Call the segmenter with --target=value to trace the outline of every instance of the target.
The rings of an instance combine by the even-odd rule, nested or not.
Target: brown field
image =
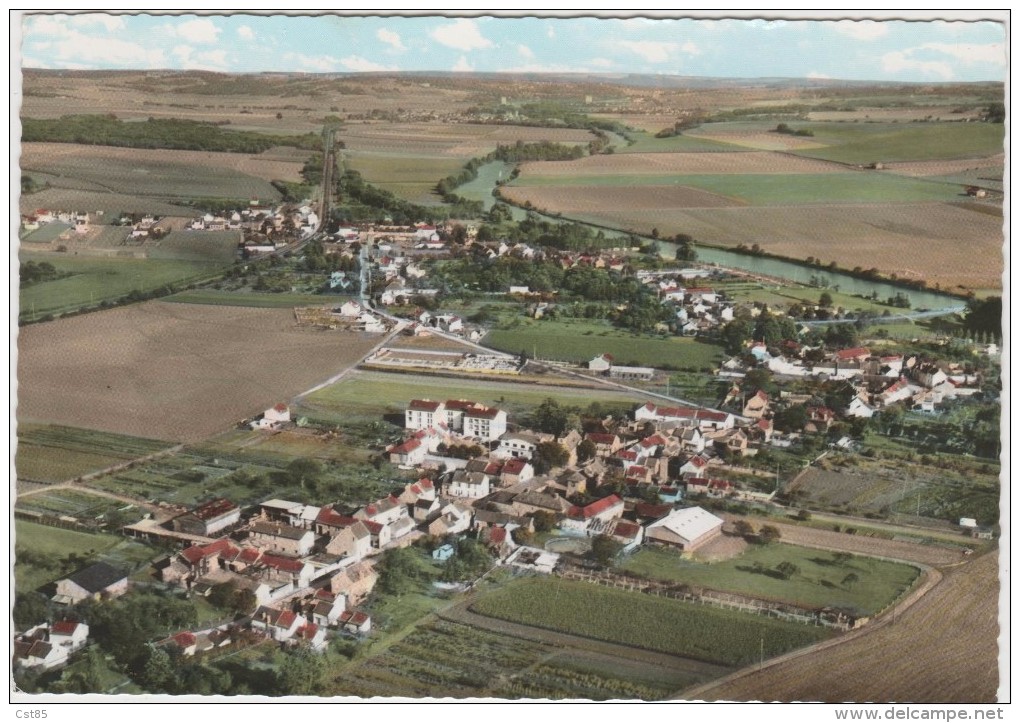
[[[989,158],[908,162],[900,162],[890,165],[888,172],[908,176],[920,177],[950,175],[962,173],[969,171],[985,171],[989,176],[996,175],[1001,179],[1005,155],[1000,154]]]
[[[567,144],[588,142],[594,137],[586,130],[477,124],[387,123],[383,124],[366,124],[346,126],[337,136],[351,151],[383,153],[404,153],[412,155],[443,155],[466,159],[487,154],[499,144],[512,144],[519,140],[526,142],[535,142],[543,140]]]
[[[819,143],[809,138],[763,131],[720,132],[710,126],[703,126],[688,134],[693,137],[702,138],[768,151],[791,151],[826,147],[826,144]]]
[[[301,181],[300,171],[304,161],[312,154],[308,151],[298,151],[299,158],[287,160],[281,159],[279,149],[270,149],[263,154],[253,154],[153,149],[126,148],[59,143],[26,143],[21,145],[21,168],[46,168],[52,166],[70,166],[93,167],[109,161],[121,163],[126,161],[139,164],[190,166],[199,169],[228,170],[266,180]]]
[[[654,133],[673,126],[677,120],[677,116],[672,114],[631,114],[621,113],[617,114],[605,113],[589,113],[592,118],[615,121],[634,129]]]
[[[744,205],[741,201],[706,191],[685,186],[645,185],[638,187],[616,186],[587,186],[579,185],[560,187],[525,187],[511,186],[503,187],[501,193],[512,202],[522,205],[529,202],[537,208],[554,209],[565,214],[596,214],[607,208],[624,206],[630,212],[636,213],[651,210],[686,208],[723,208]]]
[[[926,107],[893,107],[889,108],[861,107],[851,111],[815,111],[808,113],[808,119],[814,121],[839,121],[846,122],[865,121],[880,122],[903,121],[918,121],[930,118],[948,121],[980,118],[982,113],[980,108],[972,108],[962,113],[952,113],[953,106],[942,105]]]
[[[935,203],[731,208],[706,210],[694,209],[623,210],[615,203],[599,211],[577,216],[581,220],[647,233],[655,226],[664,237],[685,232],[702,242],[726,247],[759,244],[766,252],[798,260],[813,256],[847,269],[876,267],[883,272],[911,279],[927,279],[929,284],[949,288],[959,285],[969,288],[1001,288],[1003,235],[1001,218],[949,204]],[[554,197],[545,193],[535,205],[546,210],[559,210],[547,200]]]
[[[699,152],[695,153],[641,153],[588,156],[578,160],[552,163],[522,163],[518,183],[525,184],[533,177],[589,177],[678,174],[767,174],[828,173],[851,172],[845,165],[812,159],[766,152],[731,153],[727,152]]]
[[[875,702],[924,703],[995,703],[1000,686],[998,659],[999,611],[998,552],[993,552],[949,571],[944,578],[915,604],[881,627],[865,628],[861,634],[839,644],[806,653],[707,689],[700,689],[696,697],[701,700],[766,701]]]
[[[18,342],[19,420],[55,423],[164,440],[194,442],[219,432],[277,402],[285,401],[352,364],[380,340],[378,336],[354,334],[337,335],[297,329],[291,309],[263,309],[150,302],[21,328]]]

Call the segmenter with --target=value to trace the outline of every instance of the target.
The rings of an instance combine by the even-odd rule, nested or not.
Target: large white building
[[[417,430],[442,427],[466,436],[487,440],[495,440],[507,432],[507,415],[505,411],[466,400],[449,400],[445,402],[439,402],[428,400],[412,400],[405,412],[405,428]]]
[[[680,510],[675,510],[665,517],[648,525],[645,534],[645,541],[675,547],[685,552],[689,552],[694,550],[720,535],[724,521],[720,518],[699,507],[693,507]]]

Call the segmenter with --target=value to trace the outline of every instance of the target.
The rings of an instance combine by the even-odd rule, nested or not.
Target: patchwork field
[[[436,185],[441,179],[459,172],[463,166],[463,160],[446,156],[425,156],[369,154],[350,151],[344,153],[344,162],[348,168],[358,171],[365,180],[406,200],[420,204],[441,202],[440,198],[434,191]]]
[[[572,144],[586,143],[594,138],[590,132],[578,129],[532,127],[505,125],[485,125],[464,123],[442,124],[416,123],[350,124],[336,135],[350,151],[366,153],[394,153],[415,156],[436,155],[468,160],[473,157],[486,155],[500,144],[513,144],[519,140],[526,143],[546,140],[559,143]]]
[[[18,342],[19,420],[68,425],[165,440],[186,441],[203,439],[302,391],[353,363],[379,340],[377,336],[322,334],[297,328],[291,309],[259,309],[152,302],[21,328]]]
[[[826,629],[655,597],[640,593],[620,591],[587,583],[545,578],[528,578],[514,581],[482,597],[471,605],[472,612],[513,622],[724,665],[744,665],[758,660],[763,651],[767,658],[826,639],[832,634]],[[588,610],[586,615],[575,614],[580,609]]]
[[[997,650],[999,641],[999,554],[993,552],[948,572],[943,580],[917,603],[882,627],[867,629],[853,639],[791,659],[707,689],[698,689],[697,700],[758,700],[838,702],[855,701],[947,704],[952,703],[994,703],[998,694],[1009,700],[1009,687],[1001,687]]]
[[[609,207],[625,208],[635,212],[654,209],[691,208],[721,208],[744,205],[737,199],[683,185],[650,185],[632,186],[609,184],[605,185],[561,186],[509,186],[501,188],[501,195],[516,204],[523,205],[530,204],[536,208],[567,214],[593,214]]]
[[[846,269],[876,267],[882,272],[910,279],[923,279],[947,289],[960,285],[969,288],[994,288],[1001,285],[1003,232],[1001,218],[951,204],[890,204],[793,207],[754,207],[711,209],[651,209],[640,211],[608,208],[596,213],[576,214],[576,219],[619,228],[630,228],[646,233],[657,227],[663,236],[684,232],[705,243],[726,247],[759,244],[766,252],[795,259],[818,258]]]
[[[165,448],[166,444],[160,441],[54,425],[20,424],[17,431],[17,452],[15,464],[18,478],[44,482],[59,482],[150,454]]]
[[[125,193],[117,193],[94,190],[79,190],[71,188],[60,188],[52,187],[30,194],[22,194],[19,199],[20,214],[31,214],[37,209],[43,208],[52,210],[67,209],[83,210],[93,213],[101,211],[106,218],[116,218],[126,212],[149,213],[160,216],[175,216],[184,217],[196,215],[194,208],[165,201],[158,198],[132,194],[130,190]]]
[[[152,149],[120,148],[57,143],[27,143],[22,146],[21,165],[24,172],[40,171],[50,175],[52,185],[60,187],[64,178],[71,179],[72,189],[76,181],[84,181],[99,189],[114,193],[165,198],[257,198],[269,201],[279,200],[281,194],[267,181],[277,179],[299,182],[302,163],[260,159],[257,155]]]
[[[521,165],[520,185],[533,185],[539,183],[537,179],[548,178],[563,179],[567,184],[591,182],[594,177],[642,176],[705,174],[791,174],[848,173],[852,171],[841,165],[783,154],[762,152],[727,153],[723,152],[671,152],[653,154],[635,153],[589,156],[576,160],[553,163],[525,163]]]

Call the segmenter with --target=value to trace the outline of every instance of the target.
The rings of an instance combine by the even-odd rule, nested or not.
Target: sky
[[[363,17],[332,15],[288,16],[284,15],[48,14],[20,13],[22,67],[60,69],[198,69],[229,72],[320,72],[429,71],[633,73],[715,77],[797,77],[924,82],[1005,80],[1007,73],[1007,29],[1001,21],[869,20],[726,19],[663,17],[479,17],[382,15]]]

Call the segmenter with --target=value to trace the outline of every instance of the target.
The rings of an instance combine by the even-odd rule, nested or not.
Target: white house
[[[289,408],[286,404],[280,403],[264,411],[262,418],[257,423],[257,429],[277,429],[284,424],[290,422],[291,418]]]
[[[478,499],[488,496],[490,492],[490,481],[487,474],[457,470],[454,474],[446,492],[448,496],[461,498]]]
[[[463,432],[465,436],[489,440],[498,439],[507,432],[507,415],[505,411],[495,408],[478,405],[465,410],[463,418]]]
[[[499,446],[495,451],[496,456],[528,459],[532,459],[538,445],[544,442],[552,441],[555,437],[547,434],[527,432],[505,434],[501,437]]]
[[[422,400],[415,399],[410,402],[405,412],[405,429],[422,430],[448,423],[445,403],[426,399]]]

